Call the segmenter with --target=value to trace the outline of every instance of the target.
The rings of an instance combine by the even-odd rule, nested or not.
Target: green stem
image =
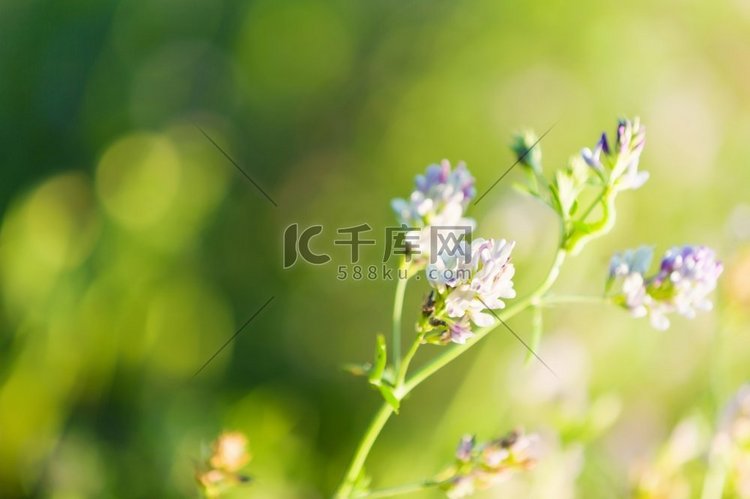
[[[440,486],[444,482],[433,480],[427,480],[427,481],[416,483],[403,485],[376,490],[355,497],[365,498],[369,499],[390,497],[407,494]]]
[[[367,457],[373,445],[384,426],[394,411],[391,405],[387,403],[383,403],[368,427],[356,451],[343,482],[336,493],[334,498],[341,499],[347,499],[351,497],[356,483],[361,473]]]
[[[543,313],[541,305],[534,305],[532,311],[532,337],[530,343],[530,349],[526,355],[525,364],[528,365],[534,358],[533,352],[537,352],[540,344],[543,331]]]
[[[412,360],[415,356],[417,351],[422,343],[424,335],[420,333],[413,343],[403,360],[401,367],[398,371],[395,386],[396,390],[399,390],[404,384],[407,373]]]
[[[398,281],[395,295],[392,320],[392,342],[391,349],[394,369],[398,372],[401,359],[401,320],[406,287],[409,279],[408,272],[408,265],[402,264],[397,272],[397,279]],[[407,268],[407,277],[402,279],[399,275],[400,271]]]
[[[361,473],[367,457],[374,443],[388,420],[393,413],[393,409],[389,403],[383,403],[363,435],[355,454],[343,481],[335,495],[336,499],[347,499],[351,497],[355,483]],[[412,390],[442,368],[458,357],[503,323],[499,322],[494,325],[480,329],[464,344],[445,348],[442,353],[423,366],[407,380],[397,385],[393,393],[399,401],[404,399]],[[556,254],[555,259],[545,280],[536,291],[524,298],[516,301],[513,305],[505,309],[497,315],[505,322],[532,305],[538,306],[542,298],[549,290],[559,276],[560,269],[567,255],[567,250],[559,249]],[[419,345],[417,340],[410,351],[412,357]]]
[[[478,330],[465,344],[449,347],[417,371],[404,385],[401,390],[397,389],[395,393],[400,400],[420,384],[442,368],[451,362],[503,323],[498,320],[496,324]],[[552,266],[546,279],[534,293],[516,302],[511,306],[498,313],[498,317],[504,322],[521,312],[531,305],[538,305],[542,296],[548,291],[559,275],[560,269],[567,255],[565,250],[559,249]]]
[[[601,202],[607,191],[605,187],[578,219],[581,222],[585,222],[587,218],[596,206]]]
[[[602,214],[600,218],[597,222],[590,224],[589,231],[585,233],[574,232],[565,235],[564,247],[570,254],[575,255],[582,249],[587,242],[607,234],[611,231],[615,224],[616,219],[615,206],[615,193],[610,186],[606,186],[595,203],[601,203],[602,207]],[[584,221],[583,217],[580,221]]]

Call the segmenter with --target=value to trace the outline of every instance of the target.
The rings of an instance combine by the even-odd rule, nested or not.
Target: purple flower
[[[593,150],[584,147],[581,153],[583,160],[592,168],[613,188],[617,190],[637,189],[649,179],[649,173],[638,171],[640,156],[645,145],[645,127],[641,126],[639,118],[632,120],[620,120],[616,129],[615,148],[611,148],[606,135],[603,133]]]
[[[651,248],[644,247],[615,255],[611,261],[609,284],[618,279],[622,284],[619,293],[614,296],[614,300],[637,317],[649,316],[653,326],[658,329],[665,329],[669,327],[668,313],[677,313],[689,318],[694,318],[696,310],[710,310],[712,303],[707,297],[715,288],[723,267],[715,258],[714,251],[705,246],[687,246],[671,248],[664,256],[657,274],[650,277],[645,276],[651,260]]]
[[[429,166],[424,175],[417,175],[415,182],[415,189],[407,199],[398,198],[391,201],[391,205],[400,224],[412,230],[406,236],[409,245],[415,248],[414,253],[426,258],[429,254],[431,238],[431,227],[452,227],[461,232],[458,228],[473,228],[475,224],[474,220],[464,217],[464,212],[470,201],[475,195],[474,179],[469,172],[464,163],[459,163],[456,168],[452,169],[449,161],[443,160],[439,165],[435,164]]]
[[[708,310],[712,309],[712,302],[706,297],[715,289],[717,281],[723,270],[723,265],[716,260],[713,250],[703,246],[684,246],[670,249],[663,258],[660,267],[660,272],[654,280],[653,285],[656,291],[671,297],[671,301],[678,313],[690,318],[695,317],[695,309]]]
[[[443,338],[444,342],[451,342],[459,344],[464,344],[473,334],[468,317],[462,317],[457,321],[449,323],[446,332],[446,336]]]
[[[392,201],[392,206],[400,223],[410,227],[424,227],[430,225],[437,225],[437,220],[444,225],[459,225],[457,221],[461,219],[468,204],[475,194],[474,180],[463,162],[459,163],[456,168],[452,170],[449,160],[443,160],[439,165],[435,164],[429,166],[424,175],[417,175],[415,182],[416,189],[412,193],[408,200],[397,198]]]
[[[519,430],[515,430],[504,437],[478,445],[472,436],[464,436],[459,444],[456,456],[456,464],[447,472],[451,473],[443,488],[449,498],[462,498],[471,495],[477,491],[486,489],[504,480],[516,472],[529,469],[535,465],[538,459],[538,436],[525,434]]]
[[[463,436],[456,450],[456,460],[463,462],[469,462],[472,457],[473,450],[476,444],[476,439],[474,435],[467,434]]]

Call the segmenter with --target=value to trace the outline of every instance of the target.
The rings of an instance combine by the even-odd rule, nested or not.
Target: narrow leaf
[[[385,338],[382,334],[378,334],[377,339],[377,343],[375,357],[372,368],[369,374],[368,379],[370,383],[376,386],[381,386],[382,378],[386,365],[387,359],[386,342]]]

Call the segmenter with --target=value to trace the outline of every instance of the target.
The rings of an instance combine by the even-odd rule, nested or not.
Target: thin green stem
[[[444,482],[433,480],[428,480],[422,482],[414,483],[376,490],[368,492],[356,497],[369,499],[391,497],[407,494],[440,486]]]
[[[557,253],[546,279],[534,293],[516,302],[511,306],[498,313],[498,317],[503,320],[491,326],[480,329],[464,344],[449,347],[418,370],[404,385],[401,390],[396,389],[396,396],[401,399],[420,384],[459,356],[499,326],[531,305],[537,305],[541,297],[546,294],[559,275],[560,269],[567,255],[566,250],[560,249]]]
[[[572,255],[576,255],[585,245],[589,241],[607,234],[614,227],[616,219],[615,204],[615,192],[610,186],[606,186],[594,204],[601,203],[602,207],[602,214],[600,219],[596,222],[589,225],[588,231],[584,232],[573,231],[572,233],[565,235],[564,244],[565,249]],[[583,222],[584,218],[578,220]]]
[[[393,368],[398,372],[401,359],[401,345],[402,315],[403,305],[406,287],[409,279],[408,272],[408,268],[406,264],[401,264],[397,273],[397,279],[398,281],[395,295],[392,320],[392,343],[391,347],[392,355]],[[407,276],[402,279],[399,272],[407,268]]]
[[[351,497],[356,481],[360,475],[367,457],[374,443],[388,420],[394,411],[390,404],[383,403],[363,435],[355,454],[343,481],[335,495],[336,499],[347,499]],[[455,359],[499,326],[499,320],[498,324],[478,330],[465,344],[448,347],[441,353],[419,369],[409,379],[398,384],[394,390],[394,394],[398,400],[402,400],[415,388],[435,373]],[[506,321],[524,310],[531,305],[537,306],[559,276],[560,269],[567,255],[567,250],[559,249],[556,254],[555,259],[545,280],[536,291],[524,298],[519,300],[498,314],[502,321]],[[410,352],[409,363],[419,345],[416,341]]]
[[[530,343],[530,348],[526,355],[525,364],[527,365],[534,359],[534,355],[532,352],[538,351],[543,331],[543,313],[541,305],[536,305],[532,307],[532,337]]]
[[[605,195],[607,191],[606,186],[582,214],[578,219],[581,222],[585,222],[586,219],[597,205],[601,202]]]
[[[362,438],[343,481],[335,495],[336,499],[347,499],[351,497],[356,483],[361,473],[367,457],[373,445],[384,426],[394,411],[390,404],[383,403],[369,425]]]
[[[413,343],[403,360],[401,367],[398,371],[395,386],[396,390],[399,390],[403,385],[405,381],[409,366],[410,366],[411,362],[415,356],[417,351],[422,343],[423,338],[423,334],[419,334]]]

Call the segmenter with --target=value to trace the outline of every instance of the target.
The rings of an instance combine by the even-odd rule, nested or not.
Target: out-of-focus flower
[[[469,462],[471,458],[474,449],[476,445],[476,437],[473,435],[464,435],[458,445],[456,452],[456,460],[463,462]]]
[[[449,498],[455,499],[469,496],[476,491],[488,488],[510,477],[513,473],[533,467],[537,461],[537,451],[538,435],[526,435],[520,430],[514,430],[505,437],[487,442],[479,445],[473,436],[467,435],[462,438],[456,452],[456,463],[443,473],[442,487]]]
[[[241,432],[225,432],[214,441],[211,454],[204,464],[200,465],[196,473],[197,480],[205,497],[214,498],[219,496],[241,483],[248,482],[250,478],[237,472],[248,463],[251,457],[247,449],[247,438]]]
[[[242,433],[236,432],[228,432],[223,434],[214,442],[214,449],[210,461],[211,466],[214,468],[232,472],[236,471],[243,467],[249,461],[250,456],[247,450],[247,439]]]
[[[626,276],[633,273],[645,274],[650,267],[653,254],[653,248],[649,246],[642,246],[634,250],[627,250],[621,253],[614,255],[610,263],[609,277],[612,278],[619,276]]]
[[[610,266],[608,290],[616,280],[620,282],[620,291],[612,297],[615,302],[627,309],[636,317],[649,316],[653,326],[658,329],[666,329],[669,325],[668,313],[676,313],[692,319],[698,310],[710,310],[712,305],[707,296],[715,289],[717,280],[723,269],[722,264],[716,260],[713,250],[703,246],[686,246],[670,248],[662,259],[658,273],[650,277],[646,276],[653,250],[647,246],[617,254],[613,257]]]
[[[637,117],[632,120],[623,119],[618,122],[616,133],[615,148],[610,147],[607,136],[603,133],[593,150],[585,147],[580,154],[583,160],[599,174],[615,190],[637,189],[649,179],[649,173],[638,171],[640,156],[645,145],[645,129]]]
[[[424,175],[418,175],[415,179],[415,189],[408,199],[399,198],[392,200],[391,205],[397,217],[398,223],[410,230],[406,235],[407,244],[423,259],[429,257],[431,238],[431,227],[440,228],[444,231],[453,228],[459,232],[462,228],[474,229],[475,223],[473,219],[464,217],[464,211],[475,194],[474,179],[462,161],[452,170],[449,160],[444,160],[439,164],[430,165]]]
[[[750,281],[747,277],[750,273],[750,247],[746,246],[736,253],[727,269],[726,281],[725,281],[728,300],[740,311],[747,313],[750,309]]]
[[[635,485],[634,496],[639,499],[686,499],[697,496],[696,484],[691,482],[688,464],[705,456],[708,438],[708,432],[707,423],[700,417],[695,415],[684,419],[674,428],[668,440],[657,453],[645,462],[639,463],[634,472]]]
[[[438,254],[436,262],[427,266],[426,273],[428,281],[437,292],[431,296],[435,303],[430,315],[426,319],[426,325],[443,332],[438,338],[441,343],[449,342],[464,343],[471,335],[471,323],[483,327],[493,325],[496,319],[484,310],[505,308],[505,300],[516,296],[512,280],[515,270],[509,258],[515,243],[504,240],[484,239],[480,238],[466,244],[458,252]]]
[[[733,497],[750,497],[750,384],[745,384],[737,392],[725,408],[719,420],[718,429],[712,444],[711,459],[720,461],[727,470],[729,484],[726,493],[734,492]]]

